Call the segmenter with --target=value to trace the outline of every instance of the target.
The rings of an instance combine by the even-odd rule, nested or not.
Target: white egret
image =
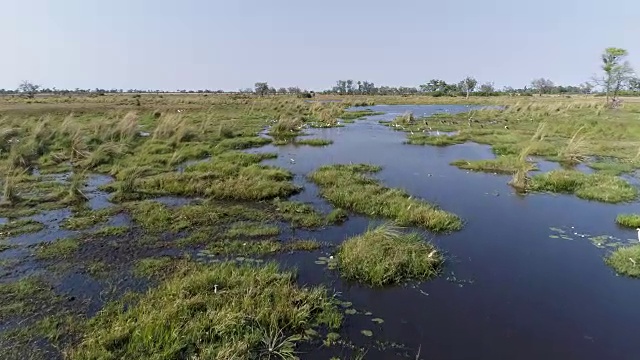
[[[635,229],[637,230],[638,234],[638,239],[640,242],[640,228]]]

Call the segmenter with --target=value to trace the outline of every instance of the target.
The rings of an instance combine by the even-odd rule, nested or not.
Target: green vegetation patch
[[[99,229],[92,233],[93,236],[103,237],[114,236],[121,236],[127,234],[129,230],[129,226],[106,226]]]
[[[205,254],[212,255],[230,255],[251,256],[266,255],[290,251],[313,251],[317,250],[322,246],[319,242],[313,239],[296,239],[286,242],[281,242],[276,239],[256,240],[227,240],[211,241],[205,250]]]
[[[62,258],[66,258],[72,255],[79,249],[80,245],[80,240],[73,238],[64,238],[66,239],[61,239],[51,242],[39,245],[36,249],[35,252],[36,257],[43,260],[48,260]]]
[[[152,277],[160,274],[161,273],[165,273],[165,271],[174,261],[171,257],[166,256],[162,257],[148,258],[141,259],[136,263],[133,270],[135,275],[141,277]]]
[[[416,233],[405,234],[389,225],[384,225],[369,230],[361,235],[350,238],[340,245],[337,253],[338,267],[343,277],[374,286],[380,286],[399,283],[409,280],[426,280],[437,275],[443,262],[443,258],[434,246],[424,241],[421,235]]]
[[[71,217],[67,219],[62,223],[62,227],[66,229],[73,230],[82,230],[90,228],[100,223],[106,222],[110,217],[116,214],[120,211],[120,207],[108,207],[108,208],[92,211],[87,211],[78,213]]]
[[[565,193],[574,194],[580,198],[588,200],[610,203],[616,203],[632,201],[638,197],[638,190],[624,180],[612,175],[599,173],[591,174],[585,174],[577,171],[569,170],[555,170],[550,172],[536,175],[530,180],[529,189],[535,191],[542,191],[558,193]]]
[[[435,232],[445,232],[459,230],[462,226],[462,220],[454,214],[442,210],[422,200],[414,199],[402,190],[387,188],[366,174],[379,171],[380,167],[365,164],[347,165],[335,165],[323,166],[309,175],[310,179],[320,187],[322,196],[336,206],[366,215],[383,217],[391,219],[402,226],[419,226]]]
[[[316,138],[314,139],[305,139],[297,140],[296,139],[295,144],[299,145],[318,146],[318,147],[325,146],[333,144],[333,141],[328,139],[322,139]]]
[[[421,133],[415,133],[407,136],[406,144],[415,145],[422,145],[441,146],[441,147],[465,143],[468,139],[464,136],[459,135],[450,136],[444,135],[440,136],[434,135],[429,135]]]
[[[456,160],[450,164],[459,168],[474,171],[503,174],[512,174],[517,172],[522,166],[519,158],[514,156],[500,156],[496,158],[488,160]]]
[[[616,161],[600,161],[587,164],[589,167],[599,172],[606,173],[612,175],[620,175],[633,172],[635,169],[634,165],[630,163],[624,163]]]
[[[302,288],[295,284],[295,273],[281,271],[277,264],[272,263],[257,267],[232,263],[221,263],[208,265],[188,264],[170,279],[143,295],[136,304],[128,306],[122,303],[112,304],[91,321],[83,342],[69,353],[70,359],[140,359],[145,358],[162,359],[190,358],[235,359],[268,358],[294,358],[296,345],[303,339],[304,331],[324,326],[334,329],[341,327],[342,316],[330,295],[322,287]]]
[[[49,285],[39,278],[34,276],[29,276],[14,282],[0,283],[0,323],[1,323],[12,317],[33,313],[42,307],[44,302],[49,301],[55,297]]]
[[[640,245],[635,245],[616,249],[610,256],[605,259],[605,262],[616,271],[616,273],[632,277],[640,277]]]
[[[21,219],[8,222],[4,224],[0,225],[0,239],[14,237],[23,234],[37,232],[45,228],[43,224],[34,220],[28,219]]]
[[[290,222],[292,226],[296,227],[311,228],[315,228],[324,225],[325,221],[322,214],[317,211],[309,204],[293,201],[282,201],[278,200],[274,202],[276,210],[285,221]]]
[[[264,223],[240,222],[232,225],[226,234],[231,238],[244,237],[256,237],[277,236],[280,232],[280,230],[277,226]]]
[[[327,216],[326,220],[328,224],[337,225],[344,223],[348,218],[348,212],[345,210],[339,208],[331,211]]]
[[[619,214],[616,218],[616,223],[622,226],[632,228],[640,228],[640,214]]]

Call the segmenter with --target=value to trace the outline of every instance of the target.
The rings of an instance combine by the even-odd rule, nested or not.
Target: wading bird
[[[640,228],[635,229],[637,230],[638,234],[638,239],[640,242]]]

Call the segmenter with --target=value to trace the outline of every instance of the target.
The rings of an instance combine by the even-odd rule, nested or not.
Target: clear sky
[[[614,46],[629,49],[631,63],[640,69],[640,0],[601,1],[589,0],[441,0],[437,1],[421,0],[317,0],[212,0],[0,0],[0,88],[15,88],[21,80],[29,80],[47,87],[69,88],[210,89],[238,90],[263,80],[276,87],[294,85],[315,90],[331,87],[339,79],[368,80],[380,85],[416,86],[433,78],[454,82],[468,75],[475,76],[480,82],[493,81],[497,85],[525,86],[535,77],[547,77],[560,84],[580,84],[599,70],[599,55],[605,47]]]

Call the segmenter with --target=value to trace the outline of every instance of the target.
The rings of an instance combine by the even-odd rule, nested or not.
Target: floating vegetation
[[[361,330],[362,335],[366,336],[367,337],[371,337],[373,336],[373,332],[370,330]]]
[[[550,230],[554,233],[549,235],[549,238],[568,240],[573,240],[582,238],[588,240],[595,246],[602,249],[609,248],[616,248],[627,245],[630,243],[634,242],[634,239],[623,239],[608,235],[592,235],[578,232],[571,228],[566,228],[564,229],[556,227],[551,227]]]
[[[377,324],[383,324],[384,322],[384,320],[380,318],[375,318],[371,319],[371,321]]]

